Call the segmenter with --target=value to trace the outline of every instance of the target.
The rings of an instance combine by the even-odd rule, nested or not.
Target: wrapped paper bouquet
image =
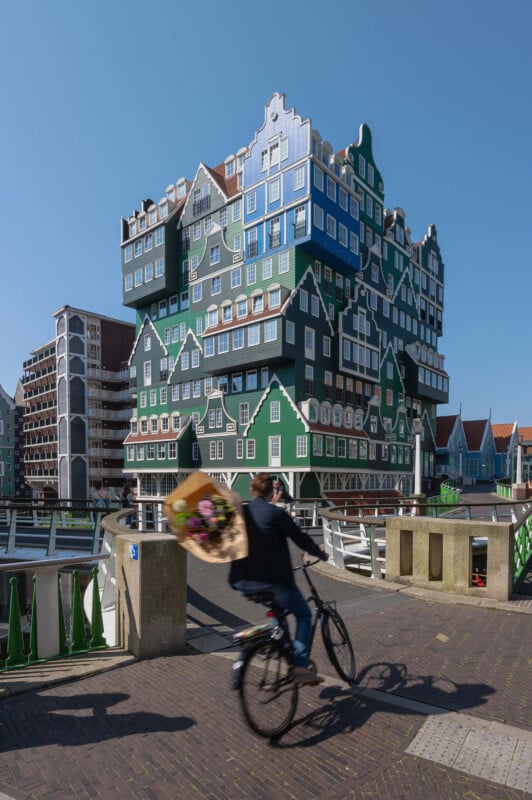
[[[216,482],[203,472],[195,472],[167,496],[164,506],[165,512],[170,529],[177,537],[179,544],[201,559],[210,562],[222,563],[245,557],[247,553],[247,536],[241,498],[225,486]]]

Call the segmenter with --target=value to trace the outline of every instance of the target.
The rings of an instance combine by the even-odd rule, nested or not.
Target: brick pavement
[[[275,746],[253,735],[246,727],[239,712],[237,696],[228,690],[230,663],[221,653],[200,653],[189,648],[183,654],[133,663],[111,671],[0,701],[0,791],[18,800],[64,800],[98,798],[105,800],[185,798],[189,800],[217,800],[250,797],[260,800],[341,800],[397,798],[431,798],[475,800],[524,800],[527,793],[486,781],[405,752],[426,719],[414,706],[386,704],[386,693],[530,729],[532,692],[530,647],[532,615],[413,599],[408,603],[349,618],[348,623],[357,655],[360,685],[383,693],[354,694],[332,676],[319,641],[315,653],[321,670],[331,677],[324,686],[302,690],[295,725]]]

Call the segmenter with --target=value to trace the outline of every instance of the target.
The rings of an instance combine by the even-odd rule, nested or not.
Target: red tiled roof
[[[492,432],[497,453],[507,453],[514,427],[514,423],[508,423],[506,424],[491,424]]]
[[[482,439],[488,423],[487,419],[484,420],[462,421],[467,444],[467,447],[470,452],[478,451],[481,449]]]
[[[519,427],[518,430],[518,434],[523,437],[523,442],[528,443],[528,442],[532,442],[532,427]]]
[[[225,163],[222,163],[213,168],[205,167],[213,179],[220,187],[227,197],[231,197],[238,193],[238,181],[236,173],[228,178],[226,178],[225,171]]]
[[[437,424],[436,447],[439,448],[443,448],[447,447],[448,443],[456,422],[458,415],[450,415],[437,417]]]
[[[174,431],[151,433],[143,434],[139,433],[135,434],[129,433],[125,439],[123,444],[140,444],[149,442],[172,441],[176,441],[179,439],[179,435],[183,429],[182,427],[180,431]]]

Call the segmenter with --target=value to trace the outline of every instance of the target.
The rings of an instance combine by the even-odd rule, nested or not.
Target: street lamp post
[[[517,450],[516,477],[516,483],[518,484],[522,483],[522,456],[523,442],[523,438],[521,435],[518,437]]]
[[[422,420],[417,417],[413,421],[413,427],[415,435],[415,453],[414,476],[414,495],[421,495],[421,444]]]

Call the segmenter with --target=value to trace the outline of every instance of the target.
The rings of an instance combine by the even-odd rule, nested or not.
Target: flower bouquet
[[[168,495],[164,504],[164,509],[170,529],[176,536],[179,544],[201,559],[209,562],[222,563],[245,557],[247,553],[247,535],[241,498],[225,486],[216,482],[203,472],[195,472]]]

